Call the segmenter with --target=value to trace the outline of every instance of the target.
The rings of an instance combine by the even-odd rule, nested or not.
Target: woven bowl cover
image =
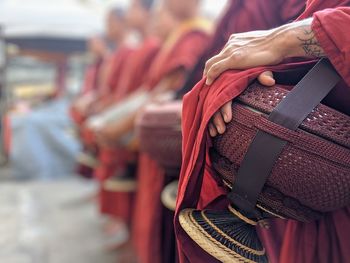
[[[214,139],[214,145],[211,151],[211,158],[215,169],[225,184],[231,187],[234,182],[236,174],[249,146],[258,130],[261,130],[283,139],[288,142],[275,164],[271,173],[258,199],[258,207],[284,217],[304,221],[309,221],[319,218],[323,212],[328,212],[346,206],[350,204],[350,117],[324,105],[320,104],[308,116],[295,132],[268,121],[266,117],[287,94],[289,90],[277,85],[271,88],[266,88],[254,82],[233,104],[233,121],[228,124],[226,132]]]
[[[161,104],[152,104],[145,108],[137,121],[137,131],[140,141],[139,150],[147,153],[163,167],[169,169],[179,169],[181,166],[181,150],[182,144],[181,121],[182,101],[175,101]]]

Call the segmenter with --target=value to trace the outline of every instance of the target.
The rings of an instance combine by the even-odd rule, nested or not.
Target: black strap
[[[262,131],[258,131],[255,137],[250,145],[238,171],[232,190],[228,196],[231,202],[240,209],[245,211],[254,213],[257,200],[268,177],[278,157],[288,142]],[[269,120],[275,123],[292,130],[296,130],[301,123],[326,96],[339,81],[340,77],[327,59],[321,59],[288,94],[269,115]]]

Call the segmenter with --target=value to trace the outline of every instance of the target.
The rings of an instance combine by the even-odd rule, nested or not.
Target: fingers
[[[229,56],[212,65],[209,69],[206,74],[207,79],[206,80],[206,85],[211,85],[214,81],[217,78],[225,71],[231,68],[232,64],[232,58],[233,57]]]
[[[273,73],[270,71],[266,71],[262,73],[258,76],[258,80],[262,85],[267,86],[271,86],[275,85],[275,79],[273,77]]]
[[[228,102],[222,106],[220,110],[221,114],[223,117],[225,123],[227,123],[231,121],[232,119],[232,101],[230,101]]]
[[[203,76],[207,76],[207,74],[209,70],[212,66],[213,65],[222,59],[222,55],[221,53],[213,57],[206,62],[203,74]]]
[[[208,125],[209,133],[211,137],[214,137],[225,132],[226,128],[226,126],[223,118],[220,112],[220,111],[216,113],[215,113]]]
[[[210,136],[213,137],[215,137],[218,133],[216,128],[213,123],[210,122],[208,126]]]
[[[226,125],[223,117],[220,111],[219,111],[217,112],[216,112],[212,118],[212,122],[215,126],[217,131],[219,134],[223,134],[224,133],[226,129]]]
[[[214,114],[209,124],[208,123],[208,128],[210,135],[210,136],[214,137],[218,135],[219,134],[223,134],[226,130],[226,123],[230,122],[232,119],[232,101],[229,101],[221,107],[219,111]]]

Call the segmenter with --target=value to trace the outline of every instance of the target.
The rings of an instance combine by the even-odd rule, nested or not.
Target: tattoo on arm
[[[323,49],[320,45],[313,32],[310,28],[311,27],[306,27],[302,29],[303,31],[302,36],[297,37],[300,42],[300,46],[301,46],[305,53],[305,55],[315,57],[322,57],[326,56]]]

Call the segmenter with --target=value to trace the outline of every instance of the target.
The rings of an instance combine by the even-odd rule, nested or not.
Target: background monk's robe
[[[180,179],[178,198],[175,219],[175,225],[181,260],[183,262],[218,262],[193,242],[182,229],[178,221],[179,212],[185,208],[192,207],[201,209],[208,208],[223,209],[227,207],[226,189],[217,185],[210,172],[210,161],[208,155],[208,151],[210,144],[210,137],[207,131],[207,125],[211,117],[222,105],[236,97],[261,73],[266,70],[279,71],[285,71],[295,68],[310,68],[309,62],[290,64],[283,64],[276,66],[255,68],[243,71],[229,71],[221,75],[211,87],[206,86],[204,80],[198,83],[189,94],[185,95],[183,110],[183,161]],[[349,220],[347,209],[334,213],[331,217],[336,217],[331,220],[325,220],[333,225],[328,225],[321,221],[308,224],[300,224],[304,227],[298,227],[298,223],[291,223],[291,230],[296,229],[307,236],[311,233],[314,240],[323,235],[324,236],[331,231],[340,242],[335,246],[330,245],[330,240],[322,238],[317,247],[313,247],[301,240],[291,232],[284,244],[286,249],[282,251],[282,260],[279,260],[279,250],[277,242],[272,250],[267,247],[270,262],[286,262],[287,258],[291,257],[293,262],[304,262],[293,257],[300,253],[300,248],[304,255],[314,255],[318,253],[324,258],[329,259],[331,255],[344,253],[341,243],[348,247],[349,241],[349,236],[342,235],[334,231],[334,224],[341,224],[343,229],[349,229]],[[329,32],[334,32],[339,38],[329,39],[330,35],[323,34],[328,40],[330,46],[324,48],[329,55],[332,62],[349,86],[349,51],[348,47],[349,39],[347,34],[336,31],[346,29],[329,24],[331,28]],[[308,1],[307,8],[299,19],[310,17],[316,11],[342,4],[348,5],[349,1]],[[333,105],[349,105],[344,102],[344,95],[349,92],[344,85],[339,85],[330,95],[329,102],[333,101]],[[335,252],[324,248],[320,243],[328,245],[333,249],[338,248]],[[335,222],[337,213],[342,214],[342,220]],[[298,250],[291,249],[296,243],[300,246],[295,246]],[[331,44],[333,40],[341,41]],[[320,223],[323,229],[316,226]],[[311,226],[311,231],[305,231]],[[336,97],[335,94],[344,94]],[[287,244],[288,239],[292,246]],[[317,230],[312,233],[312,229]],[[338,55],[342,52],[342,56]],[[320,255],[316,260],[320,259]]]
[[[125,67],[129,57],[136,49],[128,45],[121,45],[112,55],[104,69],[107,72],[104,72],[106,80],[104,84],[103,82],[98,89],[96,100],[90,105],[89,110],[95,105],[97,104],[101,105],[110,103],[111,99],[115,93],[120,79],[122,78]],[[86,127],[85,122],[79,126],[81,140],[83,144],[84,148],[96,148],[96,143],[94,133],[90,129]],[[84,120],[88,119],[88,118],[93,116],[93,113],[89,112],[84,112]]]
[[[129,223],[130,221],[132,211],[134,195],[133,193],[122,193],[107,191],[102,187],[103,181],[119,172],[124,173],[128,163],[135,162],[136,158],[136,154],[118,147],[100,147],[98,156],[100,164],[95,171],[95,175],[101,181],[100,194],[100,209],[101,213],[111,215],[109,216],[120,218]],[[143,81],[149,70],[149,66],[157,55],[160,47],[160,43],[158,39],[152,38],[148,38],[139,48],[139,49],[129,55],[127,63],[124,63],[123,74],[119,80],[118,86],[113,95],[116,102],[121,100],[141,86]]]
[[[174,243],[173,239],[172,255],[168,255],[164,250],[164,243],[168,242],[173,236],[168,236],[167,239],[162,239],[162,234],[165,208],[161,205],[160,196],[165,184],[165,176],[164,172],[153,159],[144,153],[140,153],[138,168],[138,190],[136,198],[133,226],[133,242],[139,261],[143,263],[152,262],[152,263],[171,262],[175,258]],[[209,37],[208,32],[209,27],[207,23],[201,20],[196,19],[184,22],[169,37],[153,65],[147,81],[146,86],[150,89],[156,88],[159,83],[173,73],[180,69],[187,73],[192,69],[198,58],[205,48]],[[168,222],[171,222],[172,218],[168,218]],[[174,229],[171,223],[171,229]]]
[[[109,93],[113,90],[115,86],[112,86],[117,83],[120,76],[118,73],[121,67],[119,61],[124,61],[128,55],[132,50],[131,47],[124,45],[117,49],[111,54],[102,59],[100,64],[98,66],[98,70],[95,77],[99,78],[98,79],[96,85],[94,88],[94,95],[96,98],[87,105],[87,108],[82,111],[74,114],[78,114],[79,120],[77,124],[80,129],[83,128],[83,123],[91,114],[90,110],[92,105],[100,102],[107,99]],[[84,94],[89,96],[89,93]]]
[[[103,63],[102,59],[98,59],[96,62],[89,66],[87,68],[85,71],[83,85],[77,100],[91,92],[96,92],[99,85],[99,78],[101,71],[101,67]],[[70,113],[71,117],[76,124],[77,125],[81,125],[84,120],[84,117],[73,105],[70,109]]]

